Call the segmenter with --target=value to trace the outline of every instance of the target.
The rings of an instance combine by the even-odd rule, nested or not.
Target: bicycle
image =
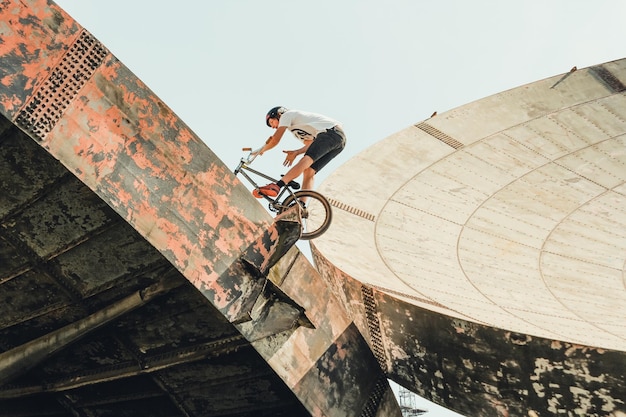
[[[280,189],[277,197],[271,197],[261,194],[264,199],[268,202],[269,211],[279,214],[283,212],[297,203],[301,205],[301,221],[303,229],[300,239],[305,240],[313,239],[320,236],[329,228],[332,218],[332,213],[331,206],[327,199],[321,194],[313,190],[300,190],[300,184],[295,181],[291,181]],[[277,180],[265,174],[250,167],[250,165],[258,155],[260,149],[254,150],[251,148],[242,148],[242,151],[248,152],[247,156],[242,157],[237,167],[234,171],[235,175],[241,174],[258,192],[259,186],[248,173],[250,173],[274,183],[278,181]]]

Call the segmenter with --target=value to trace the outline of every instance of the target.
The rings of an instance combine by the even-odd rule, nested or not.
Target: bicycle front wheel
[[[332,218],[332,213],[331,206],[327,199],[321,194],[312,190],[301,190],[295,192],[284,200],[283,205],[286,207],[290,207],[298,201],[302,207],[302,221],[303,231],[301,237],[302,240],[309,240],[317,237],[324,233],[329,228]]]

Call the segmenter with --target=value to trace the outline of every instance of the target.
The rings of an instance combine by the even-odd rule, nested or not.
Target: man
[[[271,183],[253,191],[254,196],[261,199],[263,194],[270,197],[277,196],[280,189],[303,173],[303,179],[302,183],[303,189],[312,189],[314,182],[314,176],[318,172],[343,150],[346,142],[346,138],[339,122],[323,115],[297,110],[288,110],[280,105],[271,109],[266,116],[266,122],[267,126],[277,130],[267,141],[265,145],[259,150],[259,155],[275,147],[281,140],[285,131],[289,130],[297,138],[303,142],[303,146],[298,150],[283,151],[286,155],[283,165],[292,168],[276,183]],[[295,159],[301,154],[305,154],[296,164],[291,167]]]

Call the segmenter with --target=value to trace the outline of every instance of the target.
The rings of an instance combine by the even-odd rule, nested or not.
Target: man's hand
[[[271,141],[272,137],[271,135],[266,141],[264,146],[261,147],[256,153],[256,155],[260,156],[263,155],[266,150],[266,145]]]
[[[292,165],[295,159],[299,154],[300,153],[296,150],[292,150],[294,151],[283,151],[286,155],[283,165],[289,167]]]

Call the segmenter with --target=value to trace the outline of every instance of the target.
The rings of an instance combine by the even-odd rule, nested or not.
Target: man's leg
[[[288,183],[303,174],[303,181],[302,185],[304,189],[313,189],[315,174],[339,153],[342,151],[345,145],[345,137],[335,131],[328,131],[325,133],[320,133],[308,149],[304,156],[287,172],[277,184],[269,184],[253,191],[255,197],[260,198],[264,195],[271,197],[277,196],[281,186]]]
[[[314,169],[310,168],[314,161],[310,156],[305,155],[283,176],[279,182],[280,185],[281,183],[287,184],[294,179],[303,173],[304,173],[303,182],[303,189],[311,189],[313,182],[313,177],[315,173]],[[277,196],[281,186],[272,183],[261,187],[257,190],[253,190],[253,195],[258,198],[262,198],[263,195],[270,197],[274,197]]]
[[[283,183],[288,183],[293,180],[299,176],[304,172],[310,168],[314,161],[310,156],[306,155],[301,158],[299,162],[294,165],[282,178]],[[304,182],[307,179],[305,175],[303,183],[304,188],[307,188]],[[312,181],[312,178],[308,179]],[[314,170],[313,173],[314,176]]]
[[[312,190],[314,185],[314,177],[316,172],[313,168],[309,167],[309,168],[305,169],[303,173],[303,175],[302,188],[308,190]]]
[[[315,174],[341,152],[345,145],[345,138],[334,132],[331,134],[323,133],[318,136],[298,163],[291,168],[282,178],[283,183],[288,183],[303,173],[303,179],[302,183],[303,189],[313,189]]]

